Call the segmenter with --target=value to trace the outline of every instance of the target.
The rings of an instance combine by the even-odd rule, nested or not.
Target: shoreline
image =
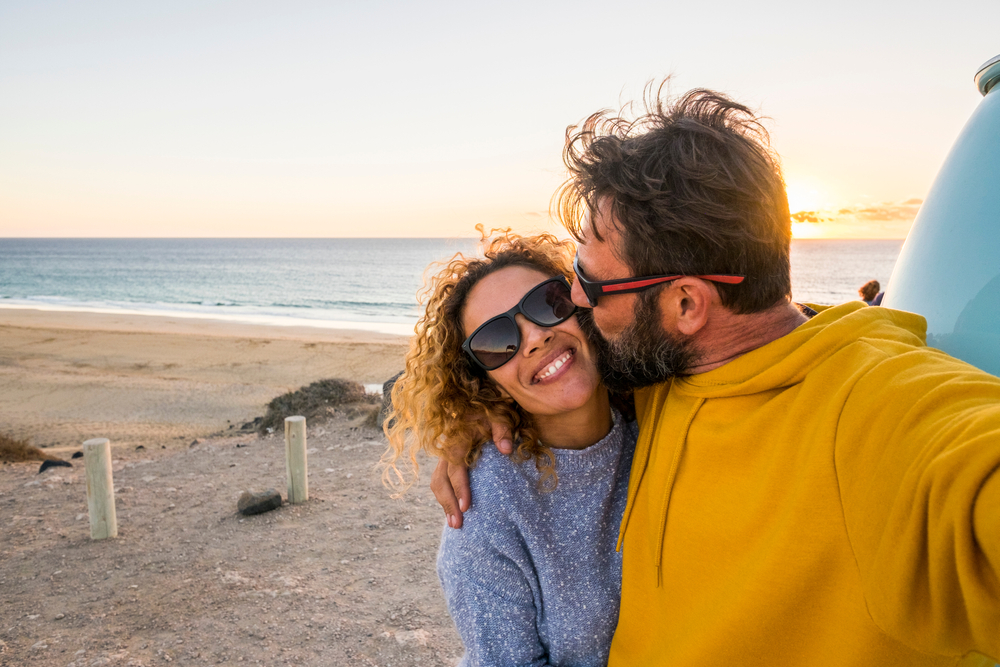
[[[143,446],[161,448],[185,447],[193,439],[235,430],[242,424],[264,414],[266,404],[274,397],[320,379],[338,377],[366,384],[380,384],[402,369],[408,337],[358,330],[248,324],[225,321],[176,317],[2,308],[0,318],[0,432],[50,450],[57,455],[77,450],[81,442],[94,437],[108,437],[116,448]]]
[[[199,334],[234,337],[251,336],[300,340],[321,340],[325,342],[343,342],[373,337],[380,342],[405,341],[410,336],[373,329],[386,323],[328,322],[317,320],[318,324],[285,324],[252,322],[206,315],[188,314],[147,313],[127,310],[111,311],[34,306],[10,305],[0,303],[0,326],[13,326],[29,328],[55,328],[156,333]]]

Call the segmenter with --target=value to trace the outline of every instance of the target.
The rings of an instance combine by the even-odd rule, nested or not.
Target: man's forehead
[[[580,242],[578,248],[579,263],[584,272],[593,279],[610,279],[629,275],[626,264],[619,257],[620,232],[612,222],[610,201],[604,200],[597,208],[592,217],[590,211],[585,212],[581,227]]]

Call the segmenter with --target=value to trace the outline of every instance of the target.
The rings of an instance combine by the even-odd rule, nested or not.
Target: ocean
[[[457,252],[474,253],[477,241],[471,239],[0,239],[0,308],[10,308],[165,315],[264,324],[348,328],[409,335],[421,312],[416,297],[429,263],[448,259]],[[792,243],[793,299],[803,302],[833,304],[856,299],[858,287],[872,278],[887,283],[902,244],[900,240],[797,240]]]

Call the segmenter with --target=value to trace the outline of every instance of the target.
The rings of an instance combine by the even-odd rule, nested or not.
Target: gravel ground
[[[395,501],[381,484],[374,466],[386,445],[381,433],[342,416],[308,429],[310,501],[248,518],[236,513],[236,499],[243,490],[276,489],[286,496],[283,437],[243,435],[180,443],[174,439],[136,451],[113,450],[119,537],[101,541],[90,540],[83,459],[38,474],[38,463],[0,465],[0,664],[74,667],[109,665],[214,664],[424,666],[456,664],[463,649],[447,612],[433,566],[444,518],[427,487],[428,464],[423,482]]]

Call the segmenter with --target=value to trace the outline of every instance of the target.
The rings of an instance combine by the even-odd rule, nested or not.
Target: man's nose
[[[571,289],[571,298],[574,304],[582,308],[592,308],[583,289],[578,280],[574,280]]]

